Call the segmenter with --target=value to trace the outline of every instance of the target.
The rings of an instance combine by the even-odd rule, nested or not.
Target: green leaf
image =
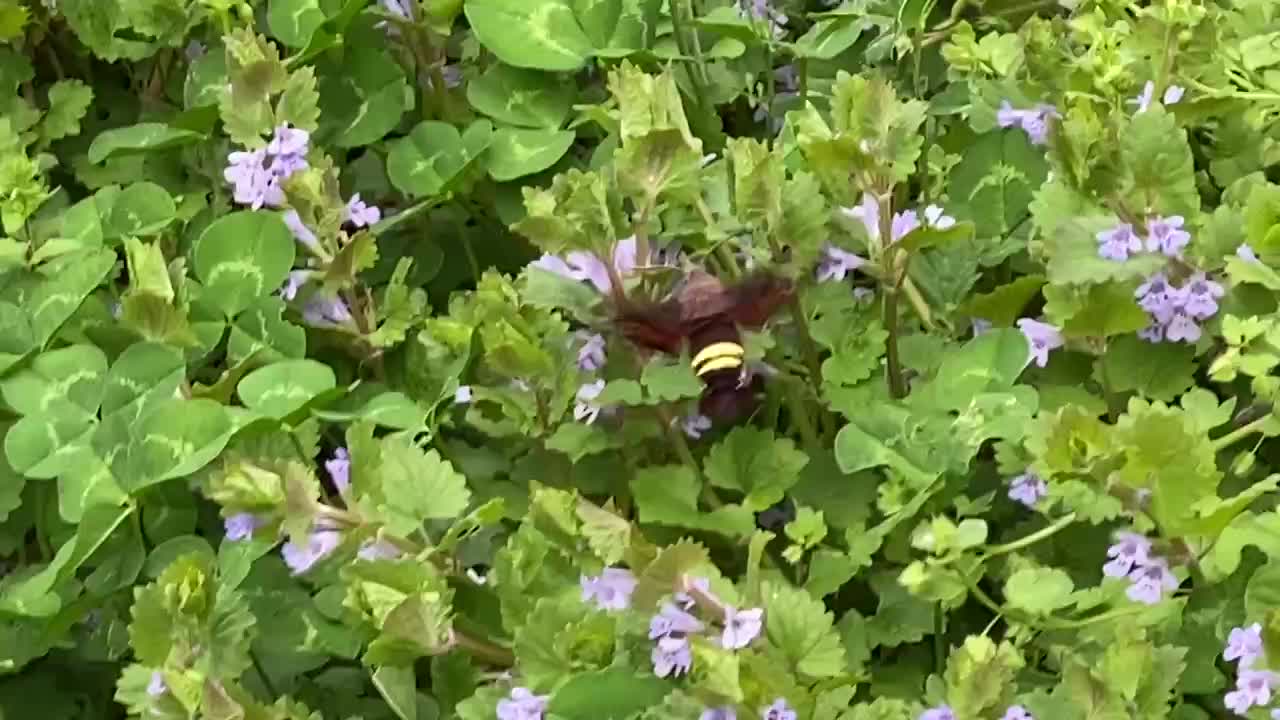
[[[158,405],[127,429],[128,444],[123,453],[115,454],[111,464],[112,471],[126,490],[132,492],[169,479],[183,477],[200,469],[213,460],[224,447],[235,429],[231,417],[220,403],[204,399],[182,400],[173,399]],[[110,457],[110,448],[101,448],[108,451],[103,457]],[[95,437],[95,446],[100,445]]]
[[[435,196],[449,188],[488,148],[492,138],[492,126],[486,121],[475,121],[461,136],[453,125],[432,121],[425,121],[416,125],[407,137],[390,142],[387,163],[388,178],[397,189],[414,198]]]
[[[579,24],[571,4],[565,0],[467,0],[464,10],[470,26],[482,44],[508,65],[552,71],[573,71],[582,68],[593,51],[592,43]]]
[[[377,668],[372,675],[373,684],[395,714],[402,720],[417,720],[417,693],[415,672],[412,666],[398,666],[384,665]]]
[[[797,449],[790,439],[776,437],[772,431],[748,426],[740,426],[735,428],[710,451],[705,468],[708,480],[712,485],[746,494],[744,502],[750,510],[761,511],[779,502],[787,491],[798,482],[800,472],[808,462],[808,456]]]
[[[256,355],[256,362],[268,363],[305,357],[307,347],[305,329],[282,318],[286,305],[279,297],[268,296],[262,298],[238,314],[229,334],[227,348],[228,364],[234,366]]]
[[[501,123],[528,128],[559,129],[568,116],[575,93],[572,84],[563,82],[561,77],[549,73],[497,64],[467,84],[467,100],[475,109]]]
[[[825,608],[822,602],[802,590],[784,583],[766,582],[761,586],[765,612],[765,627],[770,647],[770,654],[776,654],[786,668],[809,680],[835,677],[845,672],[846,662],[844,648],[833,624],[833,617]]]
[[[525,619],[525,623],[515,634],[514,650],[525,681],[532,687],[550,687],[567,677],[604,669],[612,662],[615,651],[616,615],[586,610],[577,592],[539,598]]]
[[[424,451],[402,436],[392,435],[384,438],[377,445],[377,458],[370,458],[358,448],[352,447],[353,469],[353,486],[359,495],[368,495],[385,518],[388,530],[394,534],[407,537],[425,521],[453,519],[463,514],[471,501],[471,493],[463,476],[435,450]]]
[[[1046,615],[1073,603],[1074,584],[1068,574],[1056,568],[1030,568],[1016,571],[1005,582],[1005,596],[1008,603],[1013,607],[1038,615]]]
[[[1026,275],[986,293],[976,293],[960,308],[971,318],[984,319],[999,327],[1009,327],[1014,325],[1017,319],[1023,317],[1023,310],[1032,299],[1038,294],[1045,283],[1045,278],[1040,275]]]
[[[732,537],[749,537],[754,529],[754,520],[750,511],[739,505],[730,505],[705,513],[698,508],[699,482],[690,469],[684,466],[644,467],[637,471],[631,483],[632,491],[638,510],[640,522],[707,530]]]
[[[246,212],[240,211],[221,217],[207,227],[196,242],[192,267],[204,287],[206,300],[230,318],[281,286],[293,265],[295,254],[295,240],[278,213],[260,211]]]
[[[700,396],[704,389],[704,384],[695,374],[690,364],[685,362],[669,362],[660,358],[656,358],[644,366],[641,375],[641,382],[646,392],[648,402],[666,403]]]
[[[93,90],[83,82],[76,79],[64,79],[56,81],[48,90],[49,108],[42,121],[40,131],[42,138],[46,143],[63,138],[80,134],[80,121],[88,110],[94,95]]]
[[[1153,104],[1148,110],[1134,115],[1127,131],[1120,135],[1121,158],[1128,172],[1129,192],[1142,196],[1145,207],[1151,207],[1163,215],[1195,216],[1200,211],[1200,197],[1196,186],[1194,164],[1186,133],[1172,114],[1160,104]]]
[[[488,171],[492,178],[501,182],[510,181],[545,170],[555,164],[568,150],[575,140],[576,132],[569,130],[562,131],[500,127],[494,133],[487,157]]]
[[[144,181],[131,184],[122,190],[116,196],[109,216],[104,224],[104,235],[108,238],[121,238],[127,236],[141,236],[155,234],[167,227],[175,219],[176,207],[172,198],[165,189],[154,183]]]
[[[187,129],[176,128],[163,123],[147,122],[103,131],[95,136],[86,154],[91,163],[98,164],[112,157],[172,149],[198,143],[206,138],[204,134]]]
[[[1113,393],[1136,392],[1148,398],[1171,402],[1194,385],[1197,367],[1194,346],[1178,343],[1151,343],[1135,336],[1122,336],[1111,341],[1104,356],[1099,361],[1096,374]]]
[[[548,705],[548,712],[568,720],[624,720],[654,705],[660,704],[671,689],[668,683],[655,677],[636,675],[624,669],[610,669],[597,672],[577,674],[556,690]]]
[[[802,36],[793,43],[792,48],[796,56],[821,60],[831,60],[850,48],[859,38],[868,25],[864,19],[853,16],[840,16],[835,18],[819,20]]]
[[[343,148],[363,146],[380,140],[398,124],[402,115],[411,105],[413,96],[401,67],[384,49],[356,45],[345,54],[341,66],[324,75],[320,90],[323,128],[335,134],[334,143]]]
[[[270,0],[267,12],[267,21],[273,35],[287,46],[295,48],[305,47],[318,27],[325,21],[326,17],[320,7],[319,0]]]
[[[270,417],[281,419],[297,411],[319,395],[336,387],[334,371],[328,365],[309,359],[278,362],[258,369],[245,376],[237,386],[237,393],[247,408]]]

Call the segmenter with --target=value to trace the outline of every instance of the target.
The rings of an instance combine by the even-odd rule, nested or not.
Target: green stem
[[[270,697],[274,699],[279,697],[279,694],[275,688],[269,676],[262,665],[256,653],[250,649],[249,654],[251,662],[265,689]]]
[[[1215,452],[1223,449],[1241,440],[1251,434],[1262,431],[1263,426],[1272,421],[1271,414],[1268,413],[1229,433],[1211,442]]]
[[[797,382],[793,382],[788,389],[787,398],[793,416],[807,447],[818,447],[820,442],[804,402],[804,388]]]
[[[454,635],[455,645],[469,654],[476,658],[501,667],[512,667],[515,663],[515,657],[511,650],[481,639],[471,637],[454,629]]]
[[[890,285],[885,285],[882,299],[883,307],[883,324],[888,335],[886,343],[886,375],[891,397],[898,399],[905,397],[907,393],[906,386],[902,371],[898,342],[898,290]]]
[[[940,674],[944,671],[946,660],[945,634],[946,622],[946,615],[940,602],[933,607],[934,617],[934,672]]]
[[[986,550],[985,558],[1016,551],[1039,542],[1059,532],[1076,520],[1075,512],[1067,514],[1048,526],[1017,540],[1000,545],[992,546]]]

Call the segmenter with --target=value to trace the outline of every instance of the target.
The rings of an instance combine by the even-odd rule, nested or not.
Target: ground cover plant
[[[1280,8],[1268,0],[907,0],[0,0],[0,716],[18,718],[481,720],[967,720],[1280,717],[1280,514],[1276,508],[1280,379]],[[688,346],[652,304],[675,293],[689,315],[770,306],[729,345]],[[739,418],[720,413],[728,397],[748,399]]]

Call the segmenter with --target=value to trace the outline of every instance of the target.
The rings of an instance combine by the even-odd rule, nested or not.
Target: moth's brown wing
[[[729,289],[723,294],[726,307],[722,312],[737,324],[744,327],[757,328],[763,325],[775,314],[780,307],[791,299],[794,290],[790,282],[784,279],[769,275],[762,275],[751,278]]]
[[[618,309],[614,318],[615,325],[629,341],[638,346],[674,355],[679,354],[688,334],[686,327],[681,321],[679,304],[672,300],[661,304],[646,306],[628,304]]]

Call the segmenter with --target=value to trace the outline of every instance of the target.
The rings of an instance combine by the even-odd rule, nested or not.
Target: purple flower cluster
[[[498,720],[541,720],[548,704],[549,696],[545,695],[534,695],[529,689],[522,687],[514,687],[511,692],[509,698],[499,701],[496,707],[496,713]]]
[[[287,124],[276,128],[273,138],[265,147],[250,151],[238,151],[230,153],[228,157],[229,166],[224,170],[224,179],[234,186],[233,201],[256,210],[264,206],[276,208],[284,204],[284,194],[280,183],[296,172],[308,168],[306,157],[309,141],[309,133],[301,129],[291,128]]]
[[[601,575],[591,577],[583,575],[580,579],[583,602],[595,602],[596,607],[602,610],[624,610],[630,607],[631,596],[637,585],[637,580],[629,570],[609,567],[604,569]]]
[[[600,293],[609,293],[612,289],[612,279],[607,265],[594,253],[582,251],[572,251],[563,258],[555,255],[545,254],[529,265],[578,281],[589,281]],[[612,262],[614,272],[620,277],[630,274],[637,266],[637,252],[636,241],[634,236],[619,241],[614,248]]]
[[[649,638],[656,641],[651,656],[654,672],[659,677],[687,673],[692,663],[692,655],[688,635],[703,631],[703,624],[685,610],[668,601],[662,607],[659,613],[650,620]]]
[[[997,112],[997,123],[1002,128],[1017,126],[1021,127],[1028,136],[1031,142],[1036,145],[1044,145],[1047,141],[1049,122],[1049,118],[1060,118],[1061,116],[1054,106],[1041,103],[1030,109],[1022,110],[1014,109],[1008,100],[1002,102]]]
[[[1017,325],[1030,345],[1028,363],[1034,361],[1038,367],[1045,367],[1048,361],[1049,351],[1064,346],[1064,340],[1058,328],[1052,325],[1027,318],[1017,320]]]
[[[1116,578],[1128,578],[1130,584],[1125,594],[1133,601],[1151,605],[1158,603],[1166,593],[1177,589],[1179,582],[1170,570],[1166,559],[1151,554],[1152,546],[1150,540],[1143,536],[1132,532],[1122,532],[1117,535],[1117,542],[1108,548],[1107,556],[1112,559],[1103,566],[1104,575]]]
[[[1147,220],[1146,225],[1147,234],[1145,238],[1140,237],[1131,223],[1120,223],[1113,227],[1097,233],[1096,238],[1099,244],[1098,255],[1104,259],[1124,261],[1131,255],[1142,251],[1157,252],[1173,258],[1181,258],[1181,252],[1190,242],[1191,236],[1183,227],[1186,220],[1181,216],[1156,216]]]
[[[1235,713],[1244,716],[1253,706],[1266,706],[1271,702],[1274,686],[1278,678],[1277,674],[1269,670],[1255,667],[1256,663],[1265,656],[1261,632],[1261,624],[1255,623],[1248,626],[1232,628],[1223,655],[1224,660],[1237,663],[1236,688],[1225,695],[1224,704]],[[1280,708],[1272,711],[1272,718],[1280,718]]]
[[[861,204],[851,208],[841,208],[841,212],[846,216],[862,223],[871,241],[875,243],[881,242],[880,227],[880,215],[879,206],[874,195],[869,192],[864,192]],[[919,215],[913,209],[894,213],[890,225],[891,237],[888,243],[893,244],[922,225]],[[944,210],[936,205],[928,205],[923,212],[924,217],[923,226],[941,230],[945,230],[955,225],[955,219],[945,214]]]
[[[1144,85],[1142,93],[1128,102],[1138,106],[1136,113],[1142,113],[1149,109],[1150,105],[1154,98],[1155,85],[1153,81],[1147,81]],[[1176,85],[1170,85],[1163,94],[1162,103],[1167,106],[1178,103],[1185,93],[1185,89]]]
[[[1013,478],[1008,493],[1009,498],[1024,505],[1029,508],[1033,508],[1040,499],[1047,495],[1048,491],[1047,483],[1034,472],[1028,471]]]
[[[1217,300],[1225,294],[1224,288],[1201,272],[1196,272],[1180,287],[1174,287],[1163,273],[1156,273],[1136,289],[1135,294],[1139,304],[1150,316],[1151,324],[1139,333],[1140,337],[1152,342],[1162,341],[1195,343],[1201,336],[1201,329],[1198,323],[1215,315],[1219,309]]]

